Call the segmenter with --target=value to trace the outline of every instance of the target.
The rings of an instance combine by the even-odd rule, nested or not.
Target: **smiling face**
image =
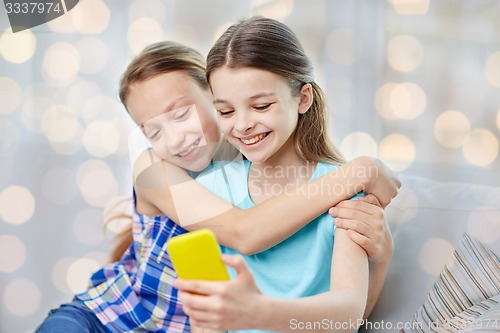
[[[244,68],[232,69],[225,66],[213,71],[210,76],[210,84],[214,98],[214,102],[219,118],[219,125],[229,142],[238,147],[241,153],[254,163],[273,163],[276,159],[297,154],[293,145],[293,134],[297,125],[299,114],[304,113],[309,109],[310,103],[303,103],[302,92],[297,96],[293,95],[290,87],[286,81],[278,75],[268,71],[252,68]]]
[[[217,125],[212,103],[212,97],[209,91],[200,87],[191,76],[181,70],[158,75],[143,81],[132,84],[125,104],[131,116],[136,123],[141,126],[153,149],[158,156],[171,163],[187,170],[198,172],[206,168],[209,164],[219,144],[220,135]]]

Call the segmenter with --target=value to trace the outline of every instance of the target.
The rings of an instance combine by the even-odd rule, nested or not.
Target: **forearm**
[[[330,292],[305,298],[295,299],[272,299],[261,296],[265,304],[257,307],[255,311],[261,311],[255,318],[263,318],[256,323],[263,326],[258,328],[274,331],[291,332],[353,332],[361,325],[366,304],[368,289],[368,276],[369,272],[367,256],[366,252],[349,238],[345,230],[337,229],[335,233],[334,249],[332,254]]]
[[[338,291],[333,291],[310,297],[298,299],[273,299],[263,296],[262,305],[259,305],[259,312],[256,317],[263,319],[258,321],[258,329],[283,332],[354,332],[362,323],[363,308],[358,300],[359,296],[357,293]]]
[[[189,230],[208,228],[214,231],[219,242],[224,245],[235,249],[244,254],[251,254],[265,250],[275,245],[294,234],[305,225],[337,203],[351,197],[362,189],[367,181],[367,172],[354,172],[363,168],[366,161],[358,159],[297,188],[289,189],[283,193],[249,209],[241,210],[212,193],[192,179],[188,179],[184,171],[165,163],[156,169],[152,168],[151,173],[146,179],[160,179],[169,175],[168,181],[153,183],[155,188],[137,188],[138,202],[145,202],[157,208],[181,226]],[[193,202],[197,205],[197,209],[192,208]]]
[[[389,261],[381,263],[370,263],[369,270],[369,290],[367,303],[366,308],[364,314],[364,318],[366,318],[370,315],[378,300],[382,291],[385,279],[388,271]]]
[[[231,209],[219,215],[201,222],[187,226],[186,229],[193,230],[203,228],[210,228],[215,232],[220,243],[233,248],[244,254],[252,254],[263,251],[288,238],[308,223],[337,203],[351,197],[359,191],[362,182],[352,177],[344,169],[340,168],[326,175],[293,189],[289,189],[283,193],[246,210]]]

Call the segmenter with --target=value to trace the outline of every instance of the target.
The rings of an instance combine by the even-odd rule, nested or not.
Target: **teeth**
[[[181,157],[185,157],[186,156],[190,153],[196,148],[197,148],[197,147],[199,140],[197,140],[194,144],[189,147],[189,148],[182,152],[177,154],[177,156]]]
[[[242,142],[248,145],[253,144],[260,141],[266,136],[265,133],[262,133],[250,139],[241,139]]]
[[[183,157],[187,156],[193,149],[189,149],[183,152],[178,154],[178,156]]]

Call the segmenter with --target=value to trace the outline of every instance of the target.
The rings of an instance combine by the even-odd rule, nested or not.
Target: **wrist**
[[[366,191],[370,186],[372,181],[371,176],[371,168],[374,167],[373,162],[370,162],[370,158],[363,156],[355,158],[352,162],[351,169],[349,175],[354,186],[356,194],[361,191]]]
[[[254,309],[253,313],[255,314],[254,320],[256,319],[254,322],[256,325],[255,329],[262,330],[269,330],[272,326],[275,319],[272,314],[274,313],[275,305],[273,299],[263,294],[261,294],[257,297],[257,301],[253,303]]]

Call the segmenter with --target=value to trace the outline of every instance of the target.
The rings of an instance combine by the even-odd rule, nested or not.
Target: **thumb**
[[[371,194],[367,194],[367,195],[363,197],[359,197],[359,200],[372,204],[377,206],[382,207],[382,206],[378,199],[375,195]]]
[[[227,265],[233,268],[236,272],[238,277],[251,277],[252,275],[242,256],[240,255],[223,255],[222,258],[223,262]]]

